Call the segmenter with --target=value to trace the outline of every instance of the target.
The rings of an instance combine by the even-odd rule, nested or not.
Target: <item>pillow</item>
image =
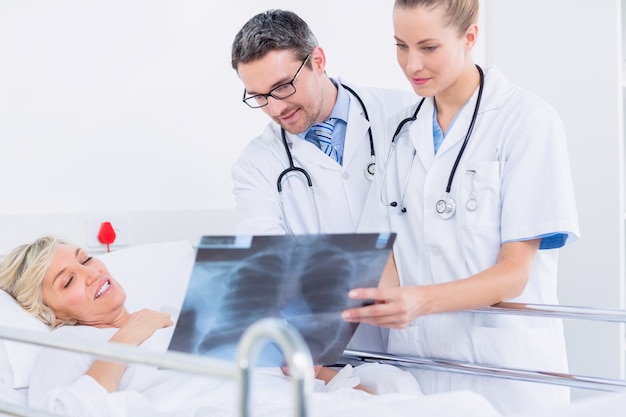
[[[0,354],[5,353],[4,357],[0,357],[0,367],[3,371],[0,377],[5,385],[13,386],[15,388],[23,388],[28,386],[31,373],[41,347],[34,345],[0,339],[0,346],[1,344]],[[49,328],[43,323],[22,308],[13,297],[4,291],[0,290],[0,326],[7,327],[12,327],[31,331],[48,332]]]
[[[140,245],[121,249],[95,256],[104,262],[112,276],[123,286],[127,295],[126,307],[132,312],[144,308],[169,312],[176,319],[180,311],[195,258],[195,251],[188,241],[179,241]],[[7,341],[0,339],[0,379],[5,385],[21,388],[27,387],[41,347],[17,342]],[[13,327],[35,331],[48,332],[50,328],[22,309],[16,301],[7,293],[0,289],[0,326]]]
[[[5,347],[5,343],[3,339],[0,339],[0,386],[4,385],[13,387],[13,373],[9,363]],[[0,304],[2,303],[0,300]]]
[[[104,262],[112,277],[121,284],[127,295],[126,305],[128,310],[132,312],[145,308],[168,312],[176,319],[181,309],[188,283],[195,259],[195,251],[188,241],[182,241],[140,245],[118,250],[96,256]]]

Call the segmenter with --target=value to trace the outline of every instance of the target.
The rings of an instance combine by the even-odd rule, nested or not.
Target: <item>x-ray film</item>
[[[251,325],[259,319],[270,317],[283,319],[297,329],[306,341],[316,364],[329,365],[336,363],[356,329],[358,324],[344,322],[341,317],[342,310],[366,304],[363,300],[352,300],[347,297],[350,289],[377,286],[391,250],[395,234],[337,234],[281,236],[203,236],[198,246],[195,261],[180,315],[169,348],[171,350],[210,356],[234,361],[240,336]],[[257,362],[258,366],[278,366],[283,364],[282,356],[277,347],[269,344],[262,349]]]

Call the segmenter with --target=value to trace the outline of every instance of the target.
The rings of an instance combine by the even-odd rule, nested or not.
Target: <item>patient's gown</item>
[[[67,416],[120,417],[231,417],[236,415],[238,397],[237,384],[233,380],[195,375],[143,365],[130,364],[122,379],[119,391],[110,394],[92,378],[84,374],[94,360],[88,355],[47,348],[41,355],[33,375],[29,390],[29,403],[32,407],[41,408]],[[310,400],[310,415],[316,417],[345,416],[349,413],[357,413],[361,417],[379,417],[390,413],[396,417],[411,416],[475,416],[486,417],[499,415],[486,400],[474,393],[460,392],[423,396],[409,373],[385,365],[369,364],[354,369],[354,375],[376,375],[380,366],[379,375],[388,375],[388,380],[396,383],[393,388],[383,387],[382,391],[401,391],[374,395],[351,388],[360,381],[355,378],[346,378],[352,370],[348,367],[336,384],[331,383],[326,387],[322,381],[315,380],[315,391]],[[293,384],[278,368],[263,368],[255,370],[252,376],[251,413],[253,417],[293,416]],[[53,332],[59,337],[96,342],[107,342],[118,329],[101,329],[84,326],[68,326]],[[164,353],[171,337],[171,329],[164,329],[157,332],[139,348]]]

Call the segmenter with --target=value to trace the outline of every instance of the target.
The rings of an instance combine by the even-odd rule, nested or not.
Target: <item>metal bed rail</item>
[[[589,320],[609,322],[626,323],[626,310],[563,305],[529,304],[525,303],[501,302],[492,306],[479,309],[471,310],[477,312],[491,314],[510,314],[532,316]]]
[[[309,399],[313,390],[313,365],[311,356],[305,341],[297,331],[282,320],[274,319],[262,319],[249,327],[243,335],[238,346],[236,362],[232,362],[180,352],[169,351],[162,353],[139,350],[135,347],[114,343],[92,343],[84,341],[78,342],[56,338],[52,335],[15,328],[0,326],[0,339],[89,354],[102,359],[156,366],[200,375],[230,378],[237,381],[239,393],[238,413],[240,417],[250,416],[250,388],[251,370],[263,345],[269,341],[273,341],[280,347],[287,361],[294,388],[294,400],[295,416],[308,417]],[[20,405],[0,402],[0,412],[23,417],[61,417],[57,414],[34,409]]]
[[[386,363],[404,368],[414,368],[466,374],[557,385],[601,391],[626,391],[626,381],[619,379],[601,378],[589,376],[521,369],[515,369],[446,359],[417,357],[409,355],[397,355],[355,350],[344,350],[341,363],[377,362]],[[471,310],[478,313],[493,314],[508,314],[566,319],[577,319],[619,323],[626,323],[626,310],[562,305],[531,304],[507,302],[502,302],[489,307]]]
[[[458,373],[479,376],[484,376],[505,379],[540,383],[603,391],[626,391],[626,381],[617,379],[611,379],[560,373],[508,368],[443,359],[417,357],[406,355],[385,354],[373,352],[354,350],[345,350],[342,355],[342,363],[375,362],[384,363],[403,368],[411,368]]]

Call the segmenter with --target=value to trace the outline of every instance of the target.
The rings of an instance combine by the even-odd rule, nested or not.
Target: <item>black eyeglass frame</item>
[[[274,88],[267,93],[256,94],[248,97],[246,97],[247,92],[244,87],[244,91],[242,101],[251,108],[260,108],[266,106],[268,103],[268,98],[271,97],[277,100],[282,100],[294,95],[297,91],[294,83],[310,57],[309,53],[303,61],[293,78],[288,82],[280,85]],[[290,87],[287,93],[283,94],[277,95],[277,91],[280,92],[288,87]],[[262,97],[264,99],[264,103],[260,104],[259,101]]]

